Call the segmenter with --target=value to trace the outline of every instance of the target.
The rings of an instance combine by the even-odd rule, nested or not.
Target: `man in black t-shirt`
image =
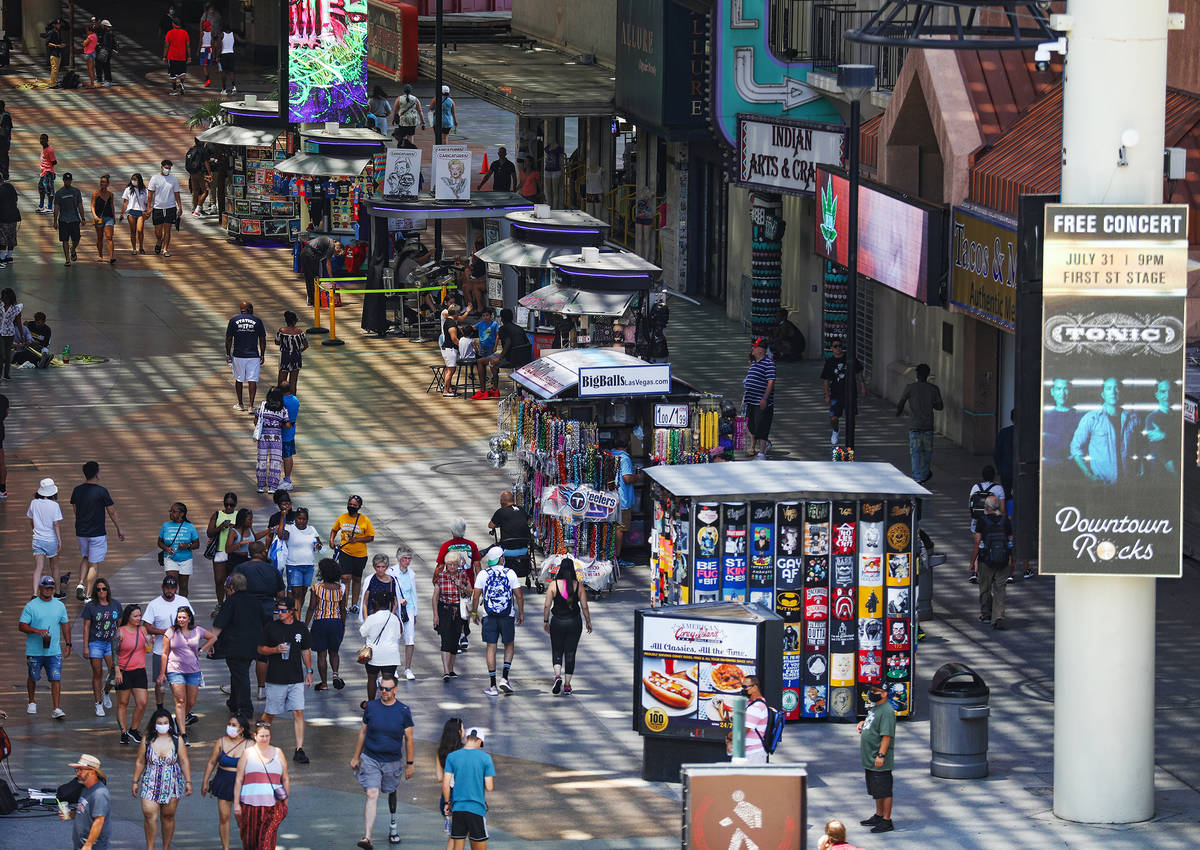
[[[531,568],[529,552],[530,536],[529,517],[523,509],[515,504],[514,492],[506,490],[500,494],[500,507],[492,516],[488,527],[499,531],[498,542],[503,550],[506,565],[513,569],[519,578],[524,578],[528,587]]]
[[[119,540],[124,541],[125,537],[120,528],[114,503],[108,490],[98,483],[99,464],[93,460],[83,464],[84,483],[75,487],[70,498],[75,514],[75,530],[81,553],[80,571],[81,580],[76,589],[77,599],[82,602],[90,601],[92,593],[92,584],[97,576],[99,564],[103,562],[107,553],[107,539],[105,516],[112,520]]]
[[[239,314],[229,320],[225,340],[226,359],[233,369],[237,402],[234,409],[240,411],[249,410],[253,412],[260,369],[265,360],[266,342],[265,326],[261,319],[253,314],[253,305],[247,301],[241,301]],[[249,408],[243,405],[243,383],[247,383],[249,390]]]
[[[501,145],[498,150],[496,159],[491,162],[488,171],[479,183],[478,191],[483,191],[484,184],[493,179],[493,190],[500,192],[511,192],[515,186],[516,176],[516,170],[514,165],[507,157],[507,149]]]
[[[821,376],[824,385],[825,401],[829,408],[830,422],[832,430],[831,444],[837,446],[840,440],[839,419],[845,412],[845,386],[848,370],[844,345],[839,339],[831,342],[831,357],[825,360]],[[856,360],[854,370],[855,376],[863,397],[867,396],[867,388],[862,375],[863,367],[861,361]],[[857,413],[857,393],[854,402],[854,412]]]
[[[310,762],[303,749],[305,689],[312,686],[312,668],[309,632],[305,625],[296,619],[295,600],[289,596],[278,600],[275,611],[279,619],[266,624],[258,652],[267,658],[266,705],[262,717],[263,721],[270,723],[275,715],[288,711],[292,713],[296,746],[293,760],[301,765]]]
[[[14,352],[12,362],[16,366],[30,361],[40,368],[47,368],[52,358],[49,347],[52,334],[52,330],[46,322],[45,312],[40,311],[34,314],[33,320],[24,323],[28,334],[28,341]]]
[[[517,369],[529,363],[533,358],[532,346],[525,330],[515,323],[512,310],[504,307],[501,311],[501,325],[497,334],[497,352],[487,359],[492,375],[495,397],[499,397],[499,371],[500,367]]]

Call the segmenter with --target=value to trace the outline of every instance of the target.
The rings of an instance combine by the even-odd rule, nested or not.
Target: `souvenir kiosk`
[[[788,718],[851,720],[866,714],[865,684],[884,684],[899,715],[912,711],[914,671],[916,588],[916,501],[932,494],[888,463],[761,461],[702,466],[658,466],[645,470],[653,519],[650,530],[652,607],[719,601],[763,606],[784,619],[784,634],[771,659],[782,671],[782,707]]]
[[[215,175],[214,188],[227,233],[240,240],[245,237],[290,240],[297,238],[300,230],[299,205],[288,176],[278,173],[277,166],[296,152],[298,136],[279,116],[278,101],[260,99],[247,94],[243,100],[221,103],[222,122],[200,134],[197,139],[219,152],[224,167],[221,173]]]
[[[376,190],[376,179],[382,177],[386,137],[372,129],[344,127],[329,123],[300,130],[299,152],[275,165],[275,170],[292,181],[299,200],[299,230],[309,238],[328,234],[347,243],[358,237],[358,205]]]
[[[516,460],[514,492],[533,522],[535,539],[545,555],[569,553],[585,565],[597,559],[611,565],[615,559],[615,524],[619,518],[617,463],[610,450],[617,435],[627,436],[635,469],[657,463],[708,463],[710,450],[718,444],[720,397],[704,395],[671,374],[669,364],[650,364],[612,348],[581,348],[551,352],[512,373],[518,391],[499,402],[499,432],[488,460],[500,466],[511,452]],[[640,550],[646,543],[643,487],[636,484],[632,524],[624,539],[628,550]]]

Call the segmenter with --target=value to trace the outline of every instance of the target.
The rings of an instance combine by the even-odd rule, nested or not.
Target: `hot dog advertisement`
[[[696,537],[694,568],[695,577],[694,586],[697,601],[706,600],[710,593],[712,599],[719,598],[720,582],[720,564],[719,555],[720,537],[719,524],[720,518],[719,503],[698,503],[696,507],[695,521]]]

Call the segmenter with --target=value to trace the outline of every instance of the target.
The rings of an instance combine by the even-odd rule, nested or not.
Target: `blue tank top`
[[[443,131],[447,131],[453,127],[453,100],[447,96],[443,96],[442,101],[442,125]]]

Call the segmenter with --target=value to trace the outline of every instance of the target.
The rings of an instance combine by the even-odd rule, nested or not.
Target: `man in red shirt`
[[[171,94],[184,95],[183,79],[185,75],[190,53],[190,37],[177,18],[172,20],[172,28],[165,34],[163,58],[168,65],[168,71],[171,82]]]

